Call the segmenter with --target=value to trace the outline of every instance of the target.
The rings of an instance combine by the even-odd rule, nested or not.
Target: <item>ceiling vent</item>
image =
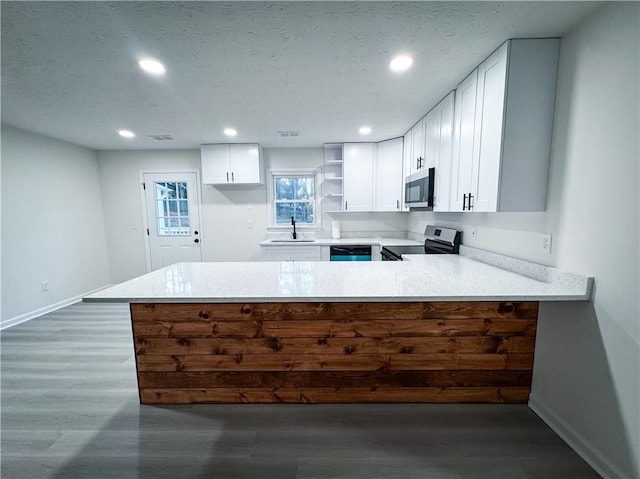
[[[277,134],[280,138],[296,137],[300,136],[300,132],[298,131],[278,131]]]
[[[148,135],[148,137],[158,141],[171,141],[176,139],[173,136],[169,135]]]

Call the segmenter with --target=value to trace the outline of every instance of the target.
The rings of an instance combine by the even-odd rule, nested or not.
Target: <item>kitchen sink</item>
[[[313,239],[272,239],[274,240],[270,240],[270,242],[275,243],[308,243],[315,242],[315,240]]]

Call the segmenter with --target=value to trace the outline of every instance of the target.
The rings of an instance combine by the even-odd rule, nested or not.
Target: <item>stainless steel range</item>
[[[384,261],[402,261],[402,254],[458,254],[461,241],[461,232],[453,229],[427,225],[424,235],[425,239],[423,246],[384,246],[381,250],[381,259]]]

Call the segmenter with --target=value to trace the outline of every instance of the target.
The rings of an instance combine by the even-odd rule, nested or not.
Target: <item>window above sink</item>
[[[295,169],[269,169],[268,182],[269,214],[269,224],[268,228],[279,231],[292,229],[291,218],[295,219],[296,227],[302,230],[310,228],[317,229],[320,224],[320,214],[317,191],[317,170],[312,168],[297,168]],[[292,237],[290,242],[310,242],[308,238],[299,238],[294,241]]]

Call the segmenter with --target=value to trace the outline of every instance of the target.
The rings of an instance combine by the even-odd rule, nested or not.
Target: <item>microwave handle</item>
[[[428,190],[427,201],[428,207],[434,207],[434,201],[435,179],[435,167],[433,167],[428,169]]]

